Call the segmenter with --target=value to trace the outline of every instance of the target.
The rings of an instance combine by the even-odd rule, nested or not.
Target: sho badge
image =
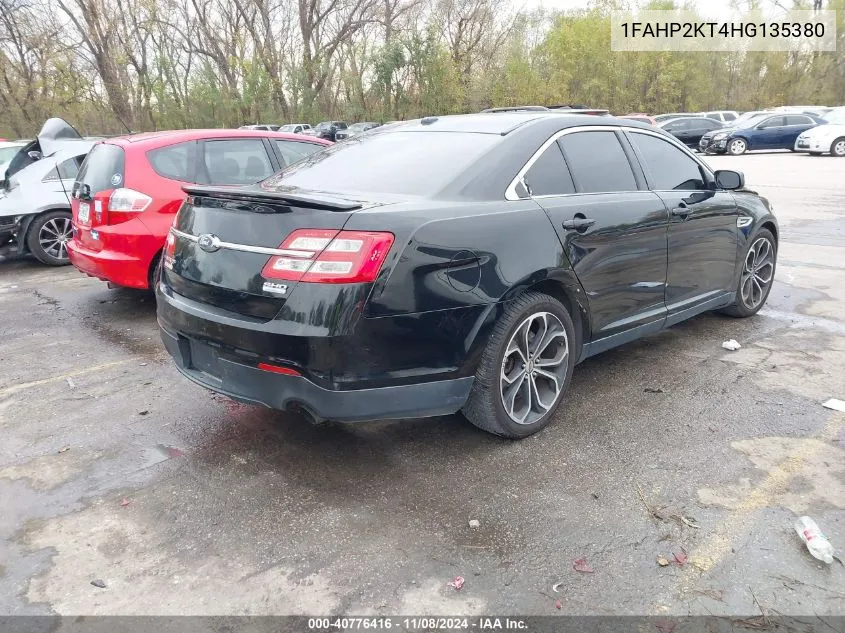
[[[262,287],[262,291],[270,293],[280,295],[285,295],[287,291],[287,285],[271,282],[265,282]]]
[[[221,248],[221,240],[216,236],[212,234],[203,234],[197,237],[197,245],[204,251],[210,253],[215,252]]]

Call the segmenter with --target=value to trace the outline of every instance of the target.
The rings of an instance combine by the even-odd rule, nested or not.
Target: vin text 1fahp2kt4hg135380
[[[528,436],[548,424],[567,390],[576,363],[590,356],[713,309],[743,318],[757,312],[767,299],[775,272],[778,228],[767,201],[745,188],[740,172],[714,172],[669,134],[637,122],[549,112],[508,112],[421,119],[362,135],[320,151],[255,186],[238,189],[192,186],[169,235],[157,295],[162,338],[182,373],[199,384],[240,401],[300,411],[313,418],[346,421],[433,416],[462,411],[472,424],[511,439]]]

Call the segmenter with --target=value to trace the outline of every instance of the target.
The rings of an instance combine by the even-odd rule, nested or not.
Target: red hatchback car
[[[70,261],[80,271],[118,286],[146,289],[151,287],[170,226],[185,196],[181,186],[188,184],[204,184],[237,186],[255,183],[332,143],[313,137],[266,131],[242,130],[186,130],[132,135],[107,139],[94,146],[80,168],[73,188],[72,203],[73,238],[67,244]]]

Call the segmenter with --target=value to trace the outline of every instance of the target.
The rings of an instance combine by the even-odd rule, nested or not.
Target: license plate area
[[[221,370],[219,357],[217,349],[211,346],[195,340],[190,340],[190,364],[191,368],[219,381],[221,376]]]

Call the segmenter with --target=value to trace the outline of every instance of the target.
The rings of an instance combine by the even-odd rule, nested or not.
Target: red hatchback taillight
[[[386,232],[345,231],[318,229],[298,229],[289,235],[278,248],[286,253],[271,257],[262,269],[262,275],[267,279],[324,283],[362,283],[374,281],[394,241],[394,234]]]
[[[114,225],[132,219],[147,209],[152,202],[152,198],[138,191],[127,188],[119,188],[101,191],[93,197],[93,212],[96,224]]]

